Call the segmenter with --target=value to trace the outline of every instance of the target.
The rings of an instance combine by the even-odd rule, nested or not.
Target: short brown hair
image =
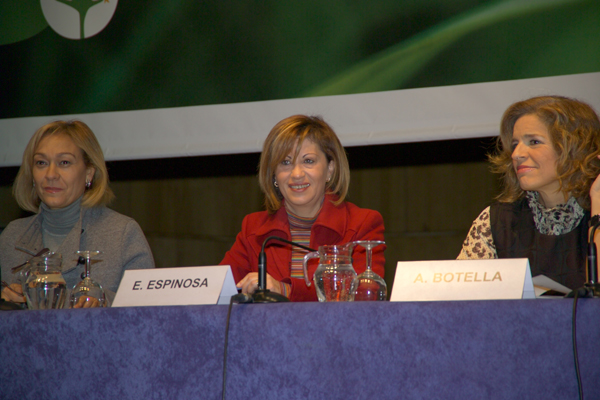
[[[339,196],[334,202],[335,206],[342,203],[347,195],[350,179],[349,165],[345,151],[333,129],[319,116],[294,115],[284,119],[276,124],[270,132],[264,143],[259,165],[259,184],[265,196],[265,205],[268,212],[273,213],[280,209],[283,197],[279,189],[274,186],[275,169],[297,145],[294,161],[300,150],[301,144],[304,140],[309,139],[319,146],[326,156],[328,162],[333,161],[335,166],[330,181],[326,183],[325,192]]]
[[[96,168],[91,187],[85,190],[82,201],[82,206],[87,207],[101,206],[109,203],[115,197],[109,186],[109,178],[102,150],[95,135],[87,125],[81,121],[72,120],[70,121],[57,121],[44,125],[36,131],[28,143],[23,154],[22,162],[13,187],[13,194],[20,207],[31,212],[37,212],[41,201],[33,185],[33,175],[32,171],[35,151],[43,138],[60,133],[70,138],[78,148],[82,150],[84,161],[87,167]]]
[[[497,200],[503,202],[513,202],[525,195],[521,188],[512,161],[512,149],[511,145],[514,126],[518,119],[526,115],[535,115],[547,127],[553,147],[558,156],[557,165],[557,176],[561,190],[566,196],[570,195],[576,198],[583,208],[589,210],[591,206],[589,192],[592,184],[600,172],[600,122],[598,116],[589,105],[581,101],[561,96],[540,96],[512,104],[505,112],[501,121],[500,135],[497,140],[496,153],[489,156],[493,171],[501,174],[503,181],[503,189]]]

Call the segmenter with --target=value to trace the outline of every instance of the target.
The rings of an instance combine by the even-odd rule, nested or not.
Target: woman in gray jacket
[[[102,150],[94,134],[86,124],[80,121],[56,121],[39,128],[30,140],[24,152],[22,163],[13,187],[13,193],[20,207],[37,214],[10,222],[0,236],[0,265],[3,280],[12,283],[2,291],[2,298],[16,302],[23,302],[24,298],[15,294],[22,291],[20,284],[15,283],[16,275],[10,269],[27,261],[45,248],[63,255],[62,273],[69,289],[79,282],[84,268],[75,252],[79,250],[98,250],[102,252],[91,269],[91,278],[102,285],[111,302],[126,269],[154,268],[154,261],[150,248],[140,226],[132,219],[107,208],[114,195],[108,185],[109,180]],[[94,307],[98,302],[89,301],[77,306]]]

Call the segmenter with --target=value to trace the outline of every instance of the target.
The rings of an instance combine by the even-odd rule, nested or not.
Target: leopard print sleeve
[[[484,209],[473,223],[463,244],[462,250],[456,259],[493,259],[498,258],[492,235],[490,221],[490,208],[488,207]]]

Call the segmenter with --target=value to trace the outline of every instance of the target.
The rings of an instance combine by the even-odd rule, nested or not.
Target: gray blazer
[[[62,274],[66,280],[67,288],[70,289],[81,280],[81,275],[84,270],[83,265],[77,265],[78,256],[74,252],[80,250],[99,250],[103,253],[96,257],[97,262],[92,262],[91,277],[105,289],[110,300],[112,300],[125,270],[132,269],[154,268],[154,262],[151,250],[142,230],[135,220],[105,207],[82,208],[79,220],[69,233],[57,251],[62,254],[63,261]],[[39,213],[30,217],[20,219],[10,222],[0,236],[0,263],[2,279],[10,283],[14,281],[16,275],[11,272],[11,268],[27,261],[43,247],[41,226],[42,218]]]

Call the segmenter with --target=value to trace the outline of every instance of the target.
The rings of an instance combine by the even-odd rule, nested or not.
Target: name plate
[[[516,299],[535,298],[529,263],[527,258],[515,259],[461,260],[429,261],[398,262],[390,301],[430,301]]]
[[[205,266],[203,267],[187,267],[126,270],[118,288],[112,307],[145,306],[181,305],[229,304],[231,296],[238,293],[233,278],[230,266]]]

